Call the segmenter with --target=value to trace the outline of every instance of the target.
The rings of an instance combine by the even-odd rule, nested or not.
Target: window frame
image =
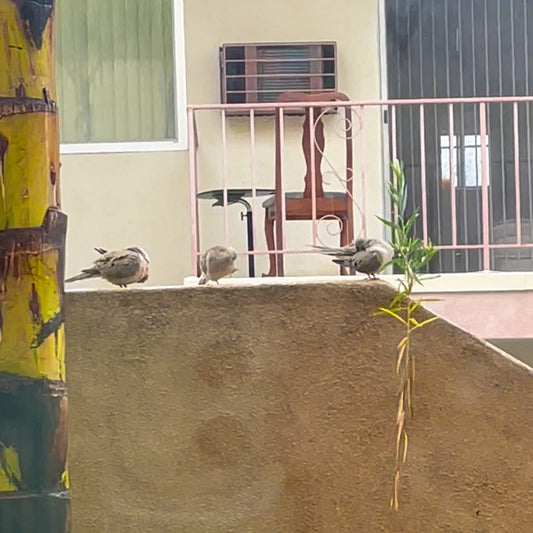
[[[178,135],[173,139],[146,141],[122,141],[75,143],[60,143],[60,154],[67,154],[125,153],[130,152],[163,152],[188,150],[188,144],[186,98],[185,40],[184,9],[184,0],[172,0],[173,28],[173,71],[175,93],[174,94],[174,112],[176,128]],[[61,107],[59,117],[61,120]]]
[[[466,182],[467,175],[465,171],[466,151],[469,148],[473,148],[477,156],[481,157],[484,149],[486,152],[487,161],[490,161],[490,145],[489,134],[486,135],[485,142],[486,144],[484,148],[482,142],[481,133],[463,133],[452,136],[453,147],[451,150],[449,145],[450,137],[449,132],[440,133],[439,148],[439,152],[441,179],[451,179],[452,173],[450,155],[452,149],[454,153],[455,168],[453,169],[454,183],[455,188],[462,189],[481,189],[483,185],[482,178],[481,160],[479,165],[476,169],[476,184],[473,185]],[[448,177],[445,177],[443,170],[443,154],[448,154],[448,166],[450,170]],[[490,187],[490,165],[488,165],[487,172],[487,183]],[[474,137],[474,143],[472,144],[465,141],[469,137]],[[460,176],[464,179],[464,183],[459,183]]]

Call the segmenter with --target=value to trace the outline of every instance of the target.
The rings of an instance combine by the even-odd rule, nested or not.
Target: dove
[[[201,257],[200,264],[202,274],[198,285],[205,285],[209,280],[217,282],[221,278],[230,275],[238,269],[234,265],[234,263],[237,258],[237,253],[233,248],[217,245],[207,249]]]
[[[383,264],[382,262],[380,253],[376,250],[368,251],[362,250],[354,253],[350,259],[333,259],[333,262],[350,268],[350,273],[360,272],[368,275],[369,279],[377,279],[375,273],[379,271]]]
[[[327,255],[333,256],[333,262],[346,267],[350,269],[350,273],[353,274],[357,271],[368,275],[369,279],[376,279],[375,274],[386,264],[391,260],[394,254],[392,247],[387,243],[378,239],[365,239],[361,238],[344,247],[336,248],[332,248],[324,246],[314,246],[314,248]]]
[[[358,250],[363,250],[369,252],[376,251],[381,257],[381,261],[382,265],[385,265],[391,261],[394,255],[394,251],[390,244],[386,242],[379,239],[358,239],[355,244]]]
[[[94,248],[102,256],[94,262],[92,267],[83,269],[81,273],[66,280],[65,283],[91,278],[100,277],[112,284],[124,287],[132,283],[144,283],[148,278],[150,260],[148,255],[141,247],[133,246],[123,250],[113,251],[108,251],[102,248]]]

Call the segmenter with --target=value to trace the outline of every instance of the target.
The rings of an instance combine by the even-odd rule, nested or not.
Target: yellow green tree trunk
[[[60,211],[58,121],[55,101],[54,38],[55,0],[0,0],[0,532],[61,533],[69,531],[69,492],[67,468],[67,401],[65,378],[63,304],[64,254],[67,217]]]

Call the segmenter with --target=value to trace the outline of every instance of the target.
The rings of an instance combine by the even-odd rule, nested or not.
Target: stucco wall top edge
[[[245,284],[233,284],[224,280],[220,285],[196,286],[162,286],[141,288],[119,289],[121,288],[97,289],[67,289],[65,293],[74,295],[87,294],[147,294],[191,292],[220,291],[229,292],[252,291],[270,290],[274,287],[281,289],[290,289],[306,287],[316,287],[317,289],[330,288],[341,289],[357,288],[363,290],[373,290],[377,287],[392,294],[396,292],[387,282],[381,281],[375,281],[371,282],[358,280],[321,281],[297,282],[270,283],[260,284],[255,283]]]
[[[223,306],[226,297],[228,305],[237,306],[244,303],[253,305],[255,294],[260,302],[271,292],[273,296],[272,303],[283,306],[286,301],[284,295],[291,299],[306,298],[316,291],[319,296],[327,291],[329,297],[333,291],[341,300],[348,295],[360,301],[382,301],[394,297],[395,290],[385,281],[367,282],[349,280],[338,282],[250,285],[227,285],[200,287],[196,286],[182,287],[159,287],[135,289],[83,290],[71,290],[66,293],[68,314],[69,303],[76,307],[85,305],[96,308],[111,305],[114,299],[119,306],[131,306],[139,309],[146,305],[152,306],[157,305],[157,299],[161,300],[163,312],[169,305],[187,308],[196,297],[200,298],[199,305],[207,305],[209,301],[216,307]],[[495,346],[473,335],[449,320],[440,317],[436,323],[445,329],[444,334],[450,334],[453,330],[469,342],[477,343],[487,350],[500,366],[512,366],[516,370],[533,375],[533,369]],[[428,316],[435,315],[430,310],[424,309]]]

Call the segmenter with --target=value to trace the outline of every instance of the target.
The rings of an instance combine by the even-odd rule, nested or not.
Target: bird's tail
[[[309,245],[314,249],[324,254],[329,255],[344,255],[353,254],[354,250],[349,249],[340,247],[339,248],[323,246],[315,245]]]
[[[85,270],[84,270],[79,274],[65,280],[65,283],[87,279],[100,276],[100,272],[95,269],[87,269]]]
[[[353,262],[348,258],[334,258],[333,257],[332,262],[339,265],[350,269],[353,268]]]
[[[198,285],[203,285],[207,284],[208,279],[207,278],[205,275],[206,274],[202,274],[199,280]]]
[[[107,250],[99,247],[95,247],[94,250],[99,253],[103,255],[103,254],[107,253]]]
[[[351,261],[347,259],[333,259],[332,262],[348,269],[350,275],[356,275],[356,269],[352,261]]]

